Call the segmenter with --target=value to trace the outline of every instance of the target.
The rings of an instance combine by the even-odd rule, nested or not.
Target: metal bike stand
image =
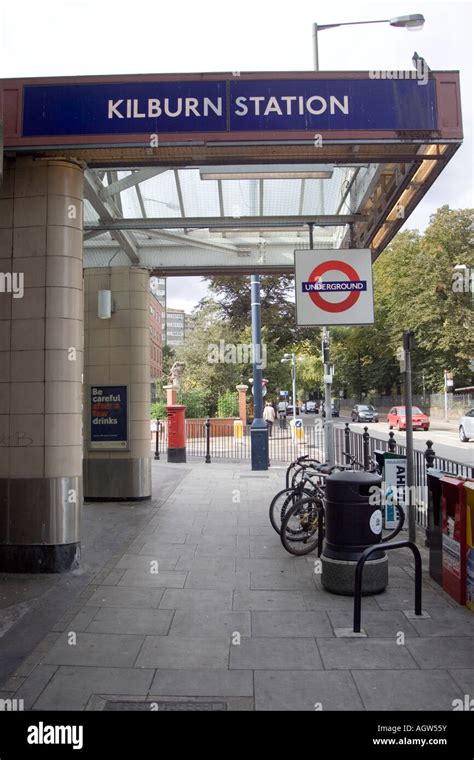
[[[362,586],[362,575],[365,563],[368,558],[373,552],[382,550],[386,551],[394,549],[405,548],[409,548],[413,553],[415,561],[415,616],[420,617],[428,617],[422,611],[422,565],[420,552],[416,544],[408,540],[388,543],[384,542],[368,547],[362,554],[358,561],[355,572],[354,608],[353,623],[353,633],[361,633],[361,608]]]

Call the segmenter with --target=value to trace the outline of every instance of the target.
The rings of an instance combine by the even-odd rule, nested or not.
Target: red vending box
[[[464,487],[465,479],[456,477],[445,476],[441,479],[442,489],[442,588],[460,604],[465,604],[466,598],[466,491]]]

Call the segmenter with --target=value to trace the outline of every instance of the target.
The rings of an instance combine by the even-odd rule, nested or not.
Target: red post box
[[[442,489],[442,585],[444,590],[460,604],[465,604],[466,598],[466,491],[464,487],[465,479],[463,478],[445,476],[441,479]]]
[[[167,405],[168,429],[168,453],[167,462],[186,462],[186,443],[185,420],[185,411],[186,407],[183,405]]]

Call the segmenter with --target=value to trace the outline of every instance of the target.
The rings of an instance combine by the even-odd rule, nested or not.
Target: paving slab
[[[311,575],[305,576],[292,570],[288,572],[284,570],[269,572],[252,572],[250,576],[250,588],[257,590],[289,590],[291,589],[311,592],[315,591],[315,583]]]
[[[93,666],[132,667],[144,640],[144,636],[119,634],[98,634],[85,632],[77,634],[76,644],[69,644],[67,635],[63,635],[43,658],[43,662],[58,665],[76,665]]]
[[[364,709],[361,700],[350,673],[342,671],[302,670],[293,672],[289,671],[263,670],[255,672],[255,706],[258,711],[313,711],[343,710],[350,711]]]
[[[412,625],[421,637],[469,636],[474,638],[474,626],[473,613],[466,609],[459,607],[459,609],[453,608],[431,608],[430,615],[430,619],[414,619],[410,621]]]
[[[176,564],[175,569],[181,571],[194,571],[199,570],[217,573],[226,572],[235,572],[236,568],[236,558],[222,558],[198,557],[191,558],[185,557],[181,557]],[[246,568],[237,568],[241,570]]]
[[[210,558],[230,558],[249,557],[249,548],[244,546],[232,546],[224,544],[208,543],[210,544],[198,544],[196,549],[195,556],[203,558],[209,557]]]
[[[302,610],[306,609],[303,597],[301,591],[272,591],[251,590],[247,591],[234,591],[233,610],[237,611],[242,610]]]
[[[462,668],[464,669],[455,669],[449,671],[451,676],[457,685],[461,690],[465,694],[469,694],[470,698],[474,698],[474,669]],[[474,703],[472,706],[474,707]]]
[[[174,558],[165,558],[160,560],[156,557],[150,556],[145,556],[134,554],[124,554],[116,564],[116,568],[136,570],[150,571],[152,564],[158,561],[158,566],[159,570],[173,570],[177,569],[182,570],[185,568],[178,568],[176,567],[179,557],[177,554]]]
[[[333,636],[333,630],[326,612],[277,610],[251,611],[251,624],[252,636],[259,637],[307,637],[312,638],[317,637]]]
[[[214,545],[236,547],[238,535],[231,535],[227,533],[211,534],[203,534],[191,533],[187,535],[186,543],[195,544],[202,546],[213,547]],[[248,538],[246,535],[244,538]]]
[[[206,670],[174,670],[158,669],[150,688],[150,696],[178,696],[241,697],[253,697],[253,672],[249,670],[220,671]]]
[[[288,670],[292,671],[301,670],[322,669],[323,665],[314,638],[281,637],[277,638],[264,637],[266,638],[242,638],[240,644],[230,646],[230,669],[277,670]]]
[[[136,667],[185,670],[190,669],[228,669],[229,651],[229,640],[221,637],[193,638],[185,638],[160,636],[147,636],[135,664]]]
[[[34,704],[47,685],[51,681],[59,666],[46,664],[38,664],[24,682],[17,690],[15,694],[15,698],[24,700],[24,710],[31,710]]]
[[[61,628],[61,631],[71,632],[69,631],[78,632],[84,632],[99,610],[96,606],[87,606],[82,608],[69,622]]]
[[[156,608],[158,605],[164,593],[164,589],[144,588],[111,587],[101,586],[90,598],[87,602],[88,606],[105,607]]]
[[[326,591],[321,587],[320,582],[316,580],[314,592],[303,591],[302,594],[306,608],[309,610],[353,610],[354,601],[353,597],[335,594]],[[374,610],[381,609],[377,606],[374,595],[369,597],[363,597],[362,602],[362,606],[363,614],[365,610]]]
[[[222,571],[218,573],[214,570],[192,570],[187,575],[185,584],[185,588],[196,589],[212,589],[221,590],[248,589],[250,586],[250,573],[245,571],[230,572],[226,571]]]
[[[232,600],[232,591],[189,589],[169,589],[166,590],[160,603],[160,609],[168,609],[177,610],[181,609],[196,610],[231,610]]]
[[[35,710],[83,710],[92,694],[147,696],[154,674],[154,670],[150,670],[131,668],[124,668],[63,666],[58,669],[33,706]]]
[[[236,558],[236,566],[237,570],[243,570],[251,572],[264,573],[270,573],[282,571],[296,573],[297,569],[293,557],[287,556],[279,558],[265,558],[261,559],[251,558]]]
[[[418,633],[401,611],[364,610],[362,617],[362,623],[364,630],[369,637],[382,638],[390,638],[395,639],[401,632],[407,637],[416,637]],[[352,629],[353,625],[353,617],[352,610],[328,610],[327,613],[330,621],[334,629],[348,628]]]
[[[166,635],[170,628],[174,613],[170,610],[140,609],[120,608],[108,607],[106,608],[94,608],[95,616],[86,629],[88,633],[109,633],[151,635]]]
[[[453,668],[466,669],[470,669],[474,668],[474,643],[472,637],[453,636],[440,638],[434,637],[426,637],[408,640],[406,646],[421,669],[438,669],[441,665],[445,668],[449,669]]]
[[[203,638],[208,636],[213,637],[231,637],[236,631],[240,636],[247,637],[251,635],[250,612],[217,611],[187,610],[177,610],[174,614],[173,621],[168,636],[191,637]]]
[[[400,610],[414,608],[414,584],[409,588],[390,588],[374,597],[379,607],[386,610]],[[438,593],[430,588],[426,586],[422,588],[422,607],[428,611],[433,608],[440,607],[448,610],[452,603],[447,596],[442,595],[442,592]]]
[[[408,650],[408,644],[399,646],[394,639],[370,638],[337,638],[333,639],[325,638],[318,639],[318,646],[325,669],[357,670],[362,669],[416,669],[417,664]]]
[[[158,563],[158,573],[153,573],[149,571],[143,571],[130,569],[125,571],[123,576],[118,584],[118,588],[127,587],[136,587],[141,588],[145,587],[162,588],[183,588],[188,573],[184,572],[160,570]]]
[[[354,670],[352,674],[363,702],[366,709],[376,711],[380,710],[389,711],[399,710],[414,711],[449,711],[453,709],[453,700],[460,697],[460,690],[454,680],[446,670],[421,671],[416,669],[413,670]]]

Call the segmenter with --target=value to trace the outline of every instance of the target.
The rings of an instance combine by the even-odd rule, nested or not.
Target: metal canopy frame
[[[116,167],[86,168],[85,179],[84,267],[96,267],[128,264],[146,266],[157,276],[213,273],[217,271],[248,273],[260,271],[292,272],[294,249],[308,247],[311,225],[315,248],[371,247],[374,261],[404,223],[421,198],[459,146],[460,142],[446,140],[441,143],[404,144],[402,152],[386,145],[385,159],[376,161],[344,161],[340,152],[338,161],[328,162],[327,154],[312,162],[316,172],[320,164],[333,166],[332,179],[261,179],[201,179],[197,164],[181,166]],[[232,200],[241,197],[236,208]]]
[[[367,85],[374,72],[335,71],[301,72],[237,72],[0,79],[0,118],[4,123],[5,162],[25,154],[38,161],[55,159],[75,161],[85,169],[84,236],[84,266],[104,267],[111,265],[146,266],[156,275],[216,272],[293,271],[293,250],[309,247],[309,234],[316,247],[334,249],[348,247],[371,248],[374,261],[393,238],[463,141],[459,72],[429,71],[428,88],[418,88],[419,83],[388,82],[383,91],[392,93],[397,117],[374,118],[384,114],[383,103]],[[182,123],[144,115],[140,99],[166,97],[169,91],[193,101],[195,86],[208,93],[220,90],[219,101],[225,106],[217,121],[186,112]],[[274,89],[274,94],[289,103],[285,83],[293,88],[292,100],[300,90],[304,114],[280,113],[285,121],[273,120],[275,104],[266,112],[237,123],[234,102],[237,93]],[[324,100],[341,83],[360,106],[347,121],[333,121],[331,113],[308,115],[306,92]],[[120,125],[105,119],[107,98],[115,99],[117,91],[127,110],[119,109]],[[204,167],[222,168],[221,177],[208,178],[198,170]],[[229,179],[233,167],[240,168],[240,179]],[[414,72],[400,72],[402,79],[413,79]],[[245,179],[260,167],[262,176]],[[276,166],[281,177],[268,179]]]

